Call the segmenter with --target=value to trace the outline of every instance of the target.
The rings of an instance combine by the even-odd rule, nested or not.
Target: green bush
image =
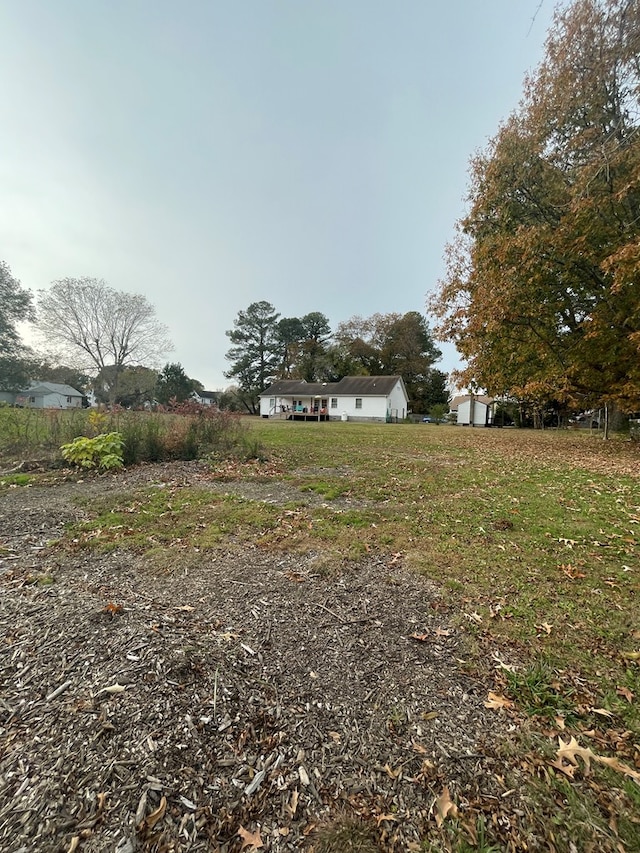
[[[93,438],[82,436],[76,438],[70,443],[63,445],[60,449],[64,459],[83,468],[98,468],[103,470],[123,467],[123,453],[124,441],[122,435],[116,431],[99,435]]]

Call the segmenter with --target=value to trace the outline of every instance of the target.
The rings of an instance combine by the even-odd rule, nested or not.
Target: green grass
[[[577,433],[474,430],[452,427],[425,430],[421,425],[377,425],[342,423],[296,423],[251,421],[251,434],[266,452],[267,461],[221,466],[211,488],[153,489],[102,502],[89,523],[74,528],[68,537],[84,547],[133,547],[159,554],[190,550],[242,547],[249,541],[271,551],[316,552],[331,566],[370,555],[396,560],[429,578],[444,592],[452,609],[452,623],[464,639],[464,657],[469,671],[491,678],[535,729],[547,732],[560,722],[580,737],[584,731],[596,731],[595,751],[614,753],[631,767],[640,753],[640,665],[633,655],[640,650],[640,627],[637,610],[640,568],[640,446],[631,442],[601,440]],[[545,818],[561,851],[573,831],[585,849],[615,850],[614,824],[628,849],[640,849],[636,825],[605,791],[620,791],[618,801],[639,814],[638,786],[610,770],[594,767],[588,780],[567,781],[548,771],[542,783],[539,771],[531,775],[531,792],[542,816],[556,815],[557,826]],[[225,480],[268,483],[280,502],[263,502],[224,494]],[[460,840],[441,849],[494,849],[488,826],[473,847]],[[495,670],[491,654],[496,651],[516,665],[515,671]],[[523,736],[519,749],[536,753],[537,747]]]
[[[0,476],[0,487],[23,486],[29,486],[33,481],[33,477],[29,475],[21,473],[14,474],[11,474]]]

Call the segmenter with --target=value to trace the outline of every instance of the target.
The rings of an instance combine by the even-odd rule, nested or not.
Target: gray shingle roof
[[[364,396],[385,396],[391,393],[398,381],[402,381],[401,376],[367,376],[345,377],[337,384],[339,393],[343,395]]]
[[[65,396],[74,396],[81,397],[83,396],[81,392],[68,385],[55,383],[43,382],[39,382],[20,392],[21,395],[28,395],[35,396],[41,394],[59,394]]]
[[[272,396],[299,396],[303,397],[318,396],[386,396],[391,393],[397,382],[402,380],[400,376],[359,376],[355,377],[345,377],[336,383],[309,383],[302,380],[277,380],[265,389],[260,395],[261,397]]]

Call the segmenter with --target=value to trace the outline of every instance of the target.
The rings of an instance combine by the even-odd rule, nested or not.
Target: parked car
[[[422,422],[425,423],[433,423],[434,421],[434,419],[433,418],[429,416],[426,416],[422,418]]]

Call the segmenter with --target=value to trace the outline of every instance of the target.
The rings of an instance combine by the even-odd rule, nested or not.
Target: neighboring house
[[[192,399],[201,405],[206,406],[217,406],[219,394],[219,392],[208,391],[204,390],[199,392],[194,390],[191,395]]]
[[[483,395],[460,395],[453,398],[450,404],[450,412],[457,412],[457,425],[478,427],[492,426],[495,404],[494,398]]]
[[[83,394],[70,386],[56,383],[41,382],[43,383],[33,383],[29,388],[19,392],[15,396],[15,404],[21,406],[35,408],[58,408],[66,409],[82,407]]]
[[[345,377],[337,383],[309,383],[303,380],[278,380],[260,394],[260,413],[262,417],[276,417],[294,420],[349,420],[379,422],[404,420],[408,410],[408,398],[404,382],[400,376],[362,376],[358,377]]]

